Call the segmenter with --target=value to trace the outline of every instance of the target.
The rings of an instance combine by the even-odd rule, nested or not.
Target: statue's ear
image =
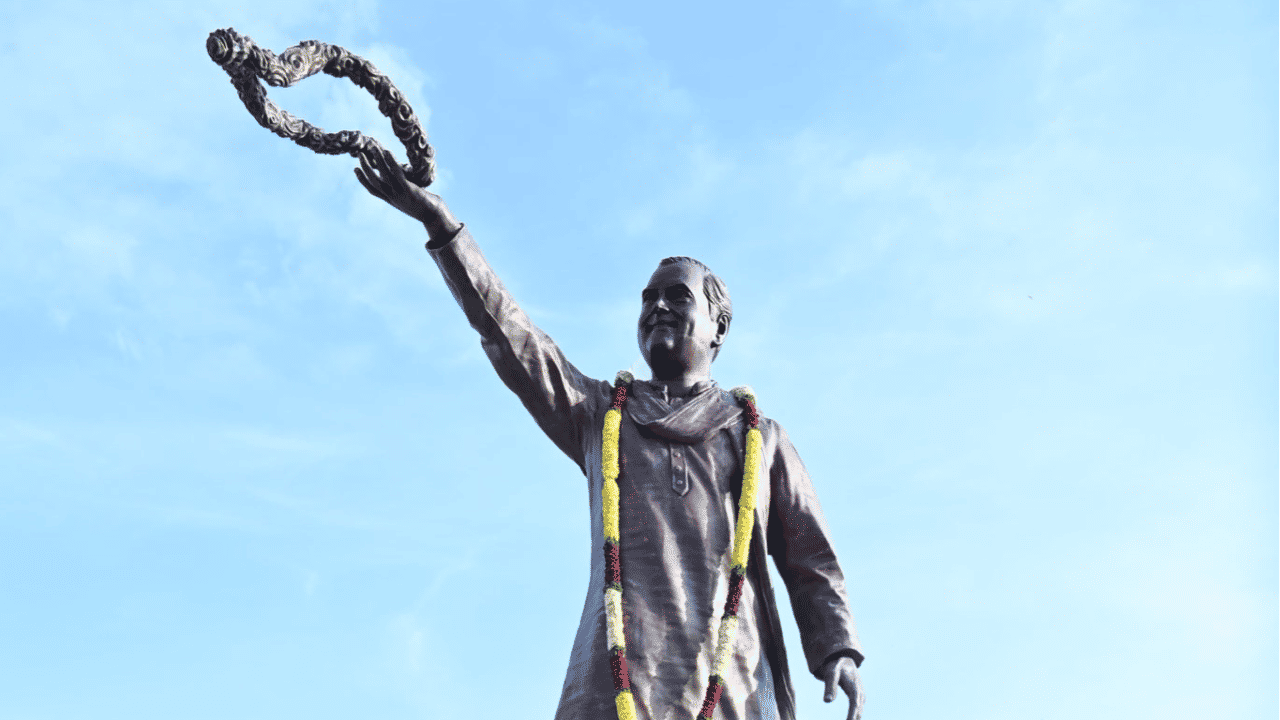
[[[716,333],[712,343],[713,347],[720,347],[723,343],[729,329],[731,321],[731,317],[726,314],[721,314],[716,322]]]

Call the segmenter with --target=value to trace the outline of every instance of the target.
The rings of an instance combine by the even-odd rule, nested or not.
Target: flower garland
[[[618,720],[636,720],[634,698],[630,688],[623,627],[619,526],[620,522],[619,455],[621,412],[634,377],[626,371],[618,373],[615,380],[613,401],[604,418],[602,442],[602,503],[605,569],[605,600],[606,624]],[[748,551],[754,527],[753,519],[759,479],[762,442],[754,394],[748,389],[740,386],[731,392],[744,409],[747,425],[744,471],[732,552],[728,594],[718,632],[717,642],[707,689],[697,720],[710,720],[724,690],[724,677],[732,652],[739,620],[738,611],[745,580]]]

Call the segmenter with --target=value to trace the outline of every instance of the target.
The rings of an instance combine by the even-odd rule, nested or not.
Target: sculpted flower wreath
[[[207,39],[206,48],[211,59],[227,72],[247,110],[262,126],[320,154],[346,154],[357,157],[366,152],[381,154],[381,144],[358,131],[329,133],[282,110],[271,101],[259,79],[274,87],[288,87],[319,72],[348,79],[371,94],[378,102],[378,110],[390,120],[394,134],[405,147],[410,162],[402,166],[407,178],[422,187],[430,185],[435,177],[434,152],[412,108],[394,84],[368,61],[340,47],[313,40],[302,42],[279,55],[258,46],[247,36],[227,28],[213,31]]]
[[[604,419],[602,442],[602,506],[604,533],[606,625],[618,720],[637,720],[634,700],[630,687],[623,625],[620,545],[620,490],[618,484],[621,411],[634,378],[630,373],[620,372],[615,380],[613,402]],[[734,388],[733,395],[744,408],[747,424],[744,470],[732,551],[729,588],[722,618],[719,625],[717,642],[707,689],[697,720],[710,720],[724,689],[724,674],[731,656],[739,620],[738,610],[744,584],[749,545],[752,537],[754,513],[759,480],[762,440],[754,395],[746,388]]]

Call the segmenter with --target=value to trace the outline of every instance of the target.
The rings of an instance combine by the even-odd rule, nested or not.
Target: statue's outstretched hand
[[[847,720],[860,720],[865,699],[864,693],[854,660],[847,656],[841,656],[827,662],[821,669],[822,675],[825,681],[825,692],[824,701],[830,703],[835,699],[835,689],[837,685],[844,690],[849,699],[849,709]]]
[[[360,154],[361,165],[353,171],[361,183],[371,194],[424,224],[432,240],[446,240],[452,237],[461,226],[453,216],[441,198],[412,182],[406,177],[403,169],[389,151],[374,149]]]

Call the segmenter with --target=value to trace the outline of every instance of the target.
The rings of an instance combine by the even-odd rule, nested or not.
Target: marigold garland
[[[621,411],[633,376],[623,371],[616,378],[612,405],[605,415],[602,440],[602,472],[603,476],[602,503],[605,569],[605,603],[607,634],[610,653],[611,672],[615,690],[615,703],[619,720],[636,720],[634,698],[630,690],[629,677],[626,661],[622,608],[622,593],[619,540],[620,493],[617,480],[620,473],[619,458]]]
[[[615,703],[619,720],[636,720],[636,711],[629,681],[623,625],[620,550],[620,491],[617,481],[619,473],[621,411],[634,378],[629,372],[619,372],[615,380],[613,402],[605,415],[602,434],[602,505],[605,569],[605,607],[611,671],[615,689]],[[734,397],[743,406],[747,424],[743,479],[734,534],[728,592],[724,610],[719,626],[708,687],[697,720],[710,720],[724,690],[724,679],[733,650],[739,620],[738,611],[744,584],[749,547],[754,527],[754,513],[759,481],[762,441],[754,395],[749,388],[741,387],[732,391]]]

